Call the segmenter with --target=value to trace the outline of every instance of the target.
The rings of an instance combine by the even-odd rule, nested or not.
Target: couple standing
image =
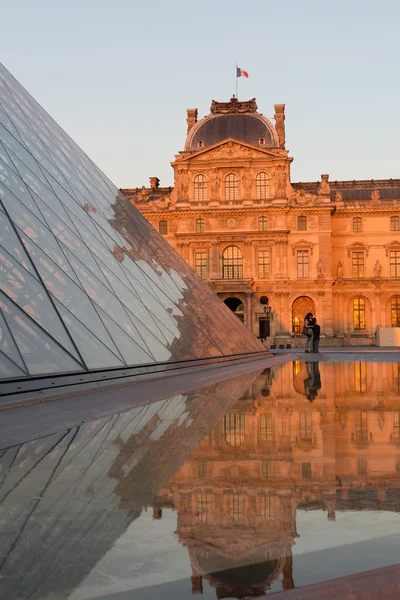
[[[303,330],[303,334],[306,335],[306,344],[305,353],[319,353],[320,327],[315,317],[313,317],[312,313],[309,313],[305,316]]]

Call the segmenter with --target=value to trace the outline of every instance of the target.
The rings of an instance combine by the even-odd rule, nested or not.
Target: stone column
[[[279,240],[275,242],[275,248],[276,264],[275,277],[280,277],[281,275],[282,269],[281,248],[281,243]]]
[[[210,258],[210,279],[218,279],[221,277],[220,270],[219,244],[219,242],[215,240],[211,242],[210,252],[209,250]]]
[[[245,252],[244,253],[244,264],[243,275],[245,279],[250,279],[252,276],[251,263],[252,241],[248,240],[247,239],[244,243]]]
[[[253,293],[251,292],[246,292],[246,324],[248,328],[252,331],[252,301]]]
[[[282,269],[282,273],[284,277],[288,277],[288,258],[287,254],[288,250],[288,241],[284,239],[281,244],[282,262],[283,262]]]

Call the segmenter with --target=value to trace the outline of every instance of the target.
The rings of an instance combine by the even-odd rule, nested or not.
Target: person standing
[[[306,342],[305,353],[309,353],[313,352],[313,330],[312,313],[308,313],[305,317],[304,321],[303,334],[306,335]]]
[[[314,353],[319,353],[320,330],[320,327],[315,317],[312,319],[313,329],[313,345],[312,343]]]

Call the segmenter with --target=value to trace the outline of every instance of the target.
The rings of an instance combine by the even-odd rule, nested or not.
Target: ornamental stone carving
[[[327,174],[322,174],[321,177],[321,182],[318,187],[318,194],[319,196],[324,195],[329,195],[331,190],[329,183],[329,175]]]
[[[249,167],[245,167],[243,178],[243,182],[244,194],[245,198],[251,198],[252,192],[252,178]]]
[[[278,197],[284,197],[286,192],[286,187],[287,177],[284,166],[281,165],[276,168],[275,177],[275,196]]]
[[[338,202],[342,202],[343,200],[343,196],[342,192],[338,191],[336,191],[335,194],[335,201]]]
[[[309,216],[308,219],[308,229],[313,230],[317,229],[318,227],[318,217],[314,216]]]
[[[324,276],[324,267],[321,259],[320,257],[316,265],[317,270],[317,274],[318,278],[323,278]]]
[[[377,260],[374,267],[374,274],[375,278],[380,278],[381,276],[382,268],[381,264],[379,260]]]
[[[374,189],[373,189],[370,196],[372,201],[379,201],[380,199],[380,190],[376,188]]]
[[[341,261],[338,261],[337,270],[337,277],[338,279],[342,279],[343,277],[343,265]]]
[[[211,194],[211,199],[215,200],[219,200],[219,195],[221,179],[218,172],[218,169],[214,168],[211,172],[210,178]]]
[[[219,227],[222,229],[230,229],[243,228],[245,224],[245,218],[243,217],[230,218],[226,217],[220,217],[219,222]]]
[[[193,219],[188,219],[187,223],[187,227],[188,231],[190,231],[194,232],[195,230],[195,220]]]

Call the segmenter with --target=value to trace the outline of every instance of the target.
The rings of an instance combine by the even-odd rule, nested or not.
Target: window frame
[[[362,296],[358,296],[353,298],[352,302],[353,318],[353,331],[364,331],[366,328],[366,321],[365,317],[366,309],[365,298],[361,297]]]
[[[360,217],[354,217],[352,220],[352,231],[355,233],[359,233],[363,231],[363,225],[362,218]]]
[[[195,251],[194,256],[194,269],[201,279],[208,279],[208,255],[207,251],[203,251]]]
[[[365,252],[362,250],[353,250],[351,255],[352,261],[352,278],[361,279],[365,277]]]
[[[260,248],[257,252],[257,271],[259,279],[269,279],[271,276],[271,253],[269,249],[260,250]]]
[[[205,231],[205,220],[202,218],[197,218],[195,224],[196,229],[196,233],[204,233]]]
[[[222,279],[243,279],[243,253],[239,247],[235,245],[229,245],[223,250],[222,255]],[[227,252],[232,250],[232,256],[228,256],[229,252]]]
[[[390,270],[390,277],[396,278],[400,277],[400,249],[395,249],[397,250],[390,250],[389,254],[389,258],[390,264],[389,262]]]
[[[299,215],[297,218],[297,230],[300,231],[307,231],[308,229],[308,220],[306,215]],[[301,227],[300,225],[301,223]]]
[[[309,278],[309,249],[299,249],[296,251],[297,267],[297,278],[302,279]],[[306,258],[306,260],[300,260],[301,257]]]
[[[164,219],[162,220],[160,220],[158,225],[159,233],[162,235],[168,235],[168,221]]]
[[[400,296],[393,296],[390,300],[391,322],[391,327],[400,327]]]
[[[258,217],[258,231],[265,232],[263,231],[268,231],[268,218],[264,215],[262,215]]]
[[[230,202],[237,201],[239,198],[239,179],[236,173],[231,172],[226,175],[224,183],[225,183],[225,201]]]
[[[201,173],[195,176],[193,181],[194,183],[194,202],[196,203],[203,202],[207,202],[208,198],[208,184],[206,176]]]
[[[393,231],[400,231],[400,217],[396,215],[394,215],[390,217],[390,230]]]
[[[267,172],[261,170],[256,176],[256,200],[267,200],[270,196],[270,179]]]

